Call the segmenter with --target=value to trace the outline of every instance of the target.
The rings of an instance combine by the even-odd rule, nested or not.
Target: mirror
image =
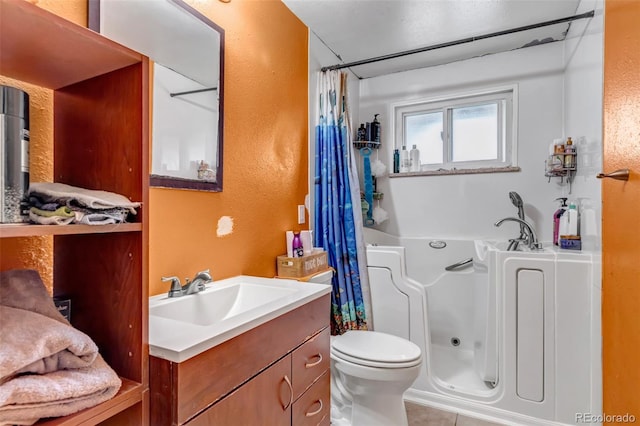
[[[152,91],[153,103],[151,115],[151,186],[212,191],[222,191],[224,44],[224,30],[182,0],[88,0],[89,28],[119,43],[148,56],[152,62]]]

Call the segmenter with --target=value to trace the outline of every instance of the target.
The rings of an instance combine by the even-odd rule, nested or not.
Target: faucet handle
[[[210,269],[206,269],[206,270],[201,271],[196,274],[195,277],[200,277],[201,279],[205,279],[208,281],[212,281],[212,278],[210,273]]]
[[[172,277],[161,277],[162,282],[166,282],[171,281],[171,287],[168,293],[169,298],[170,297],[179,296],[182,294],[182,287],[179,278],[175,276],[170,276]]]

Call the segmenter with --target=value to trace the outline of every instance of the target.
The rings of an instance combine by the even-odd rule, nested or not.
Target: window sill
[[[494,167],[486,168],[464,169],[438,170],[421,171],[417,172],[393,173],[388,176],[391,178],[401,177],[424,176],[454,175],[473,174],[498,173],[515,172],[521,171],[521,168],[516,166],[510,166],[508,167]]]

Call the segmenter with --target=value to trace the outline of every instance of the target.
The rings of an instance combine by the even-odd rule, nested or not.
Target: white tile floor
[[[409,426],[501,426],[499,424],[469,417],[455,413],[440,410],[406,401],[405,404],[407,410],[407,414]]]

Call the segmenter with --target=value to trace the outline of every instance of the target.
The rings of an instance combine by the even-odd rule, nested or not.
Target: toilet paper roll
[[[304,256],[312,253],[313,251],[313,246],[312,231],[308,230],[303,230],[300,234],[300,238],[302,243]]]

